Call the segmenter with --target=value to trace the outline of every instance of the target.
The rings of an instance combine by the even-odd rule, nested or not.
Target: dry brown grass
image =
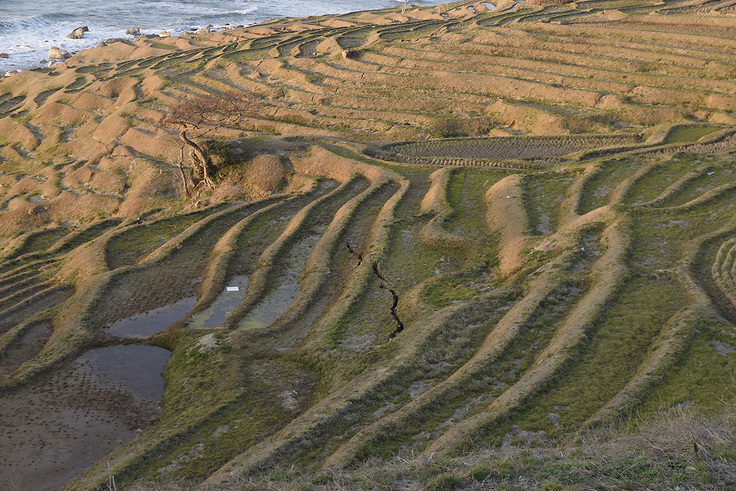
[[[0,389],[27,383],[84,348],[121,342],[101,331],[111,321],[199,292],[195,312],[210,307],[231,274],[252,273],[245,302],[225,324],[231,327],[273,287],[292,246],[305,232],[322,234],[300,272],[298,294],[272,325],[257,332],[190,332],[184,319],[148,341],[174,351],[167,375],[166,414],[187,410],[186,421],[173,418],[113,452],[109,472],[102,461],[74,479],[69,488],[103,487],[111,472],[135,488],[187,489],[190,477],[201,487],[355,487],[361,464],[377,456],[391,458],[367,473],[369,486],[394,472],[412,486],[440,487],[451,482],[482,486],[456,460],[442,466],[431,459],[469,448],[472,462],[480,461],[478,442],[543,442],[539,455],[550,456],[552,439],[580,435],[591,448],[681,461],[689,443],[724,482],[732,476],[721,450],[734,444],[731,414],[707,420],[683,405],[628,432],[593,441],[592,430],[649,403],[686,356],[694,335],[729,345],[728,322],[716,316],[716,304],[727,307],[733,280],[731,242],[733,234],[732,166],[733,131],[713,123],[733,124],[733,18],[706,13],[700,18],[640,14],[644,4],[621,2],[606,12],[595,2],[512,9],[510,0],[491,13],[469,3],[292,20],[207,35],[156,40],[170,50],[139,40],[81,53],[69,65],[0,80],[0,288],[3,313],[14,315],[0,347],[21,341],[34,317],[20,308],[38,304],[55,328],[43,352],[0,383]],[[604,400],[590,401],[590,413],[563,425],[525,405],[560,385],[582,382],[567,375],[597,356],[596,335],[635,336],[639,331],[624,314],[613,335],[601,327],[630,271],[638,281],[672,279],[690,303],[641,343],[642,356]],[[225,128],[202,128],[213,138],[254,149],[255,159],[223,162],[216,191],[200,190],[186,200],[177,165],[183,156],[175,135],[160,126],[161,117],[182,101],[233,88],[264,95],[263,110]],[[298,408],[273,419],[270,396],[256,388],[290,366],[320,380],[298,396]],[[47,245],[31,232],[95,223],[102,215],[122,217],[105,231]],[[473,180],[450,205],[453,168],[429,169],[441,163],[484,165],[463,173]],[[547,237],[530,235],[536,204],[558,219]],[[398,297],[392,311],[404,319],[405,330],[395,335],[382,296],[390,286]],[[267,212],[281,221],[255,246],[252,227]],[[284,198],[284,212],[271,214],[270,201],[244,203],[260,195],[277,199],[287,189],[304,195]],[[144,484],[174,461],[183,480]],[[321,177],[342,185],[322,198],[312,196]],[[537,170],[532,206],[525,202],[523,179]],[[181,461],[200,439],[216,451]],[[42,302],[71,284],[75,293],[51,307]],[[196,208],[202,215],[181,215],[184,224],[167,232],[165,220]],[[113,245],[126,254],[117,265],[104,261]],[[219,338],[210,351],[196,349],[202,335]],[[297,478],[268,477],[294,464]],[[715,371],[734,357],[724,347],[717,360]],[[408,159],[380,160],[393,146]],[[561,302],[555,294],[563,285],[576,292]],[[161,207],[160,219],[132,219]],[[692,167],[675,152],[699,154]],[[359,252],[345,250],[346,240],[360,240]],[[629,207],[635,191],[650,201]],[[452,133],[471,138],[423,141]]]
[[[489,229],[500,233],[499,269],[501,274],[508,275],[523,265],[523,251],[528,245],[525,237],[528,231],[527,217],[522,201],[521,183],[523,176],[519,175],[511,175],[494,184],[486,193],[485,198],[488,204],[486,219]]]

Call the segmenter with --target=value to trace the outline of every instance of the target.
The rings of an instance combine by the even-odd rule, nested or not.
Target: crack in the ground
[[[355,250],[348,241],[347,243],[346,241],[346,246],[349,252],[355,256],[357,257],[358,261],[356,265],[356,267],[361,265],[363,260],[363,259],[362,255]]]
[[[382,282],[380,287],[389,291],[392,295],[393,301],[390,312],[397,324],[396,329],[388,336],[391,340],[398,334],[404,330],[403,322],[400,319],[396,310],[399,299],[399,295],[391,286],[390,282],[383,276],[379,270],[377,262],[373,262],[372,265],[374,273]]]
[[[390,282],[386,278],[380,271],[377,262],[372,262],[372,268],[377,278],[381,281],[380,288],[388,290],[392,296],[393,301],[390,309],[390,313],[397,325],[396,329],[388,337],[392,339],[404,330],[404,325],[399,316],[396,309],[399,301],[399,295],[391,286]],[[349,242],[346,242],[346,246],[349,252],[358,259],[356,266],[360,266],[363,261],[363,256],[353,248]]]

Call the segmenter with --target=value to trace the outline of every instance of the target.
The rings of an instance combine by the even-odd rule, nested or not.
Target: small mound
[[[259,155],[248,166],[246,172],[246,177],[249,183],[266,193],[274,193],[283,189],[286,184],[286,171],[285,167],[279,158],[274,155]]]

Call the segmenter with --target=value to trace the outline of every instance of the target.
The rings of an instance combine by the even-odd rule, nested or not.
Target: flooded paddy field
[[[69,479],[157,421],[160,411],[159,403],[163,393],[163,368],[170,355],[168,351],[158,347],[142,346],[118,346],[91,350],[66,363],[63,368],[25,387],[0,398],[0,474],[7,489],[34,490],[57,490]]]

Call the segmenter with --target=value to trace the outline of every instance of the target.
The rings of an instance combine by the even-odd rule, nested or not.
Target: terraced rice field
[[[291,20],[154,45],[109,46],[78,55],[66,68],[28,72],[0,81],[0,247],[0,474],[27,488],[105,489],[109,487],[182,482],[212,489],[407,487],[441,489],[503,485],[551,489],[561,486],[663,486],[726,487],[735,483],[732,426],[668,441],[670,453],[642,443],[635,454],[670,459],[664,472],[636,456],[634,476],[599,459],[594,466],[568,449],[595,438],[611,443],[611,432],[639,435],[662,417],[687,408],[701,419],[733,414],[736,361],[736,154],[733,1],[584,1],[538,6],[500,2],[493,11],[467,3]],[[219,163],[215,189],[199,188],[188,196],[179,176],[191,165],[174,132],[159,122],[181,100],[229,89],[252,91],[264,97],[262,111],[205,134]],[[560,453],[569,472],[533,474],[524,484],[513,481],[533,450]],[[120,367],[146,366],[146,388],[113,377]]]

